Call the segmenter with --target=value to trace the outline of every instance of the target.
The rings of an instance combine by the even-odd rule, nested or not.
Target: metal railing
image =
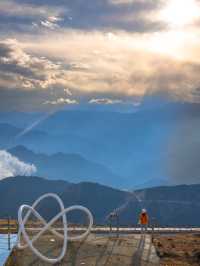
[[[16,242],[16,236],[18,229],[18,223],[17,221],[12,219],[8,216],[4,219],[0,219],[0,250],[11,250],[14,243],[15,240]]]

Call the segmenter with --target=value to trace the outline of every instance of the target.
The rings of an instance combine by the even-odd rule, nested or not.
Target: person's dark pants
[[[145,224],[141,224],[141,234],[143,234],[147,232],[147,226],[149,225]]]

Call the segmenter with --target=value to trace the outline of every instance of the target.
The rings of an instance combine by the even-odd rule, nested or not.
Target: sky
[[[174,101],[200,102],[199,91],[200,49],[199,43],[200,33],[200,0],[63,0],[0,0],[0,111],[16,110],[25,111],[51,110],[55,108],[59,108],[84,105],[92,106],[103,105],[108,106],[121,105],[138,106],[145,95],[163,91]]]

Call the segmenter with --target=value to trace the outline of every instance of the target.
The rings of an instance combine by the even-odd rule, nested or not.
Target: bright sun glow
[[[168,31],[170,32],[156,33],[154,34],[149,41],[147,49],[151,51],[159,53],[164,55],[168,55],[175,58],[179,59],[183,59],[182,49],[182,45],[186,43],[188,36],[185,32],[179,31]]]
[[[195,0],[170,0],[169,2],[163,10],[160,15],[161,15],[161,19],[168,23],[171,27],[180,27],[184,26],[193,22],[198,18],[200,18],[200,7]]]
[[[147,49],[160,54],[167,55],[171,56],[171,57],[183,60],[187,59],[187,55],[188,55],[186,47],[196,47],[199,42],[199,37],[197,34],[195,24],[196,21],[200,20],[200,2],[197,2],[197,0],[166,0],[166,4],[163,8],[159,13],[159,19],[166,23],[168,26],[168,30],[161,32],[156,32],[152,34],[149,40]],[[192,25],[194,27],[186,27]]]

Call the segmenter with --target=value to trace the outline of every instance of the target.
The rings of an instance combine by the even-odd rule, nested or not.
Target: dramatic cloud
[[[32,39],[21,42],[11,39],[0,41],[0,93],[2,101],[6,98],[11,99],[9,95],[12,94],[14,103],[10,105],[28,105],[30,110],[33,103],[35,109],[54,105],[67,104],[75,104],[79,102],[83,95],[87,95],[91,99],[110,99],[110,103],[116,99],[120,101],[125,97],[141,98],[144,94],[158,90],[165,90],[170,92],[172,98],[187,101],[191,101],[199,102],[199,98],[195,92],[199,85],[199,75],[200,63],[198,62],[177,59],[169,56],[158,54],[152,51],[145,51],[139,47],[141,43],[136,36],[131,36],[124,33],[100,33],[100,32],[84,34],[80,32],[68,31],[63,33],[63,38],[58,34],[49,35],[42,39],[39,37],[35,43]],[[56,39],[60,39],[58,47],[57,45]],[[109,102],[104,100],[104,104]]]
[[[0,68],[1,86],[9,88],[33,89],[35,88],[40,89],[44,89],[54,85],[55,86],[63,86],[63,74],[62,69],[59,62],[53,62],[42,56],[37,56],[31,55],[22,50],[21,44],[17,41],[13,39],[7,39],[9,40],[0,41]]]
[[[137,102],[147,93],[163,90],[168,91],[172,99],[194,102],[199,102],[199,95],[195,89],[200,87],[199,80],[200,55],[199,42],[200,31],[198,26],[200,19],[198,15],[199,1],[187,0],[184,6],[177,0],[132,0],[100,0],[70,1],[62,0],[58,2],[51,0],[5,0],[0,3],[1,38],[0,43],[0,106],[2,110],[6,107],[5,98],[11,109],[29,110],[47,109],[57,105],[68,105],[83,102],[87,103],[92,99],[106,99],[123,101],[123,97],[129,97],[129,102]],[[185,15],[179,15],[180,9]]]
[[[25,3],[17,3],[16,1],[6,0],[2,0],[0,3],[0,16],[1,32],[6,35],[10,31],[23,32],[27,32],[34,31],[35,33],[39,30],[40,26],[43,26],[52,29],[59,27],[58,24],[62,19],[62,8],[56,7],[50,7],[47,5],[40,5],[38,6],[33,3],[31,4],[27,2]]]
[[[13,156],[9,153],[3,150],[1,150],[0,153],[0,179],[7,178],[5,177],[10,177],[20,175],[25,176],[29,176],[35,173],[37,169],[36,168],[34,165],[27,164],[21,161],[17,158]]]

